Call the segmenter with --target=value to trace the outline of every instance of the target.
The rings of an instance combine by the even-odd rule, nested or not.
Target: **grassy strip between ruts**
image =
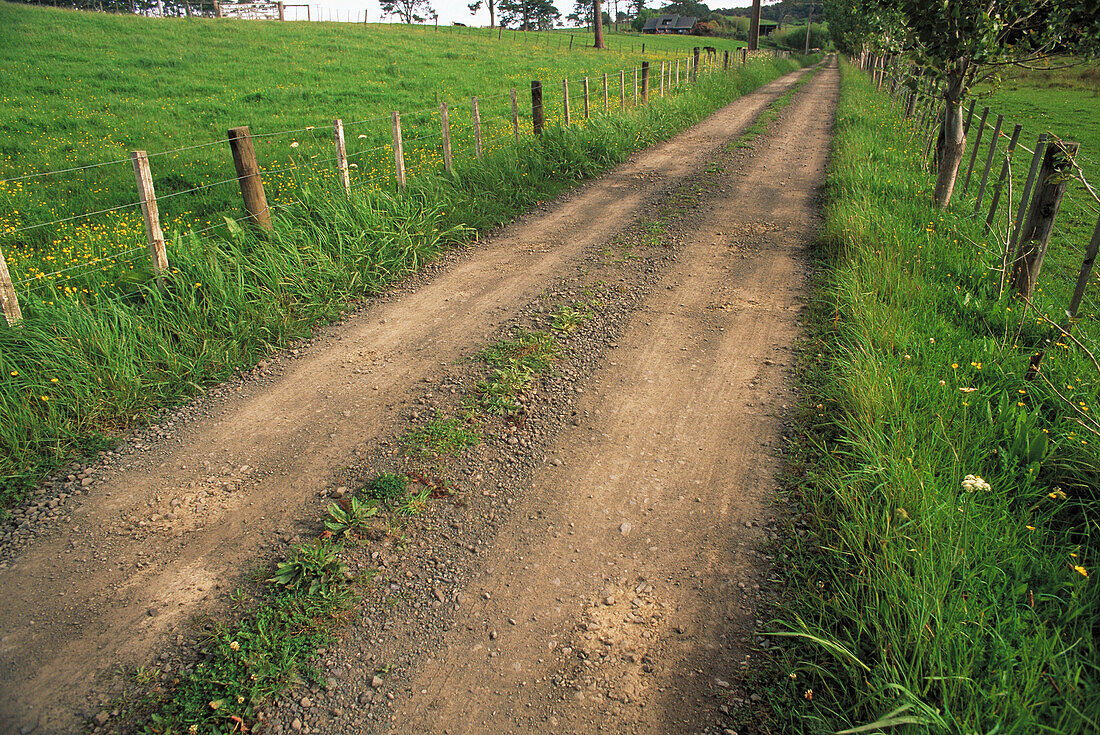
[[[459,454],[482,439],[479,428],[490,415],[516,416],[523,413],[522,394],[559,359],[562,347],[557,334],[567,334],[596,314],[587,302],[562,306],[548,318],[549,331],[519,331],[475,354],[485,373],[471,393],[463,397],[462,418],[433,417],[419,427],[410,428],[398,441],[415,468],[406,474],[383,472],[353,494],[330,504],[322,537],[295,546],[260,588],[236,594],[238,614],[232,620],[208,621],[198,661],[181,669],[173,681],[161,681],[138,672],[132,688],[113,705],[125,732],[138,729],[155,734],[243,732],[263,718],[263,705],[282,689],[319,678],[308,662],[317,647],[333,639],[333,629],[343,623],[372,574],[354,575],[344,563],[344,543],[355,544],[378,529],[376,523],[400,530],[408,519],[425,511],[430,497],[450,496],[454,489],[429,479],[439,462]]]
[[[580,180],[605,170],[635,151],[671,136],[742,94],[799,67],[795,60],[759,60],[730,73],[704,76],[689,93],[654,101],[636,112],[598,117],[582,128],[549,128],[540,138],[458,166],[454,176],[413,178],[407,191],[386,190],[345,193],[304,182],[299,199],[276,217],[274,233],[264,237],[235,226],[225,234],[183,235],[168,246],[173,267],[159,287],[149,280],[75,300],[30,296],[24,304],[25,319],[19,329],[0,329],[0,475],[0,506],[15,502],[49,470],[79,453],[92,450],[159,409],[185,399],[290,342],[308,335],[315,324],[336,316],[348,302],[377,292],[436,256],[443,249],[464,244]]]
[[[729,144],[729,150],[750,148],[759,137],[765,134],[769,126],[784,108],[788,106],[792,98],[802,87],[810,82],[819,69],[815,68],[807,74],[796,84],[782,96],[770,104],[756,119],[751,126],[744,131],[737,139]]]
[[[1094,416],[1100,404],[1100,376],[1094,362],[1070,340],[1054,340],[1038,379],[1025,380],[1028,359],[1051,334],[1051,327],[1010,295],[997,296],[997,254],[979,223],[959,210],[940,213],[931,208],[930,177],[921,167],[922,147],[892,104],[859,73],[845,66],[821,242],[811,335],[804,356],[805,421],[792,468],[791,496],[809,533],[792,535],[786,554],[787,597],[773,629],[783,647],[771,687],[770,716],[757,732],[841,732],[1080,733],[1100,730],[1097,565],[1100,436]],[[1094,340],[1097,324],[1080,323],[1081,338]]]

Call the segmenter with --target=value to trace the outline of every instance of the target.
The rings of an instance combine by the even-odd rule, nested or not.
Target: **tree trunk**
[[[761,12],[761,0],[753,0],[751,14],[748,44],[748,49],[751,51],[757,50],[759,43],[759,27]]]
[[[496,28],[495,15],[495,0],[489,0],[487,2],[490,15],[490,28]]]
[[[604,39],[602,20],[602,12],[600,0],[593,0],[593,11],[594,47],[598,49],[605,49],[606,45]]]
[[[958,60],[949,74],[944,92],[945,105],[940,138],[942,143],[937,152],[937,176],[934,194],[934,203],[937,208],[945,209],[950,203],[959,168],[964,154],[966,139],[963,123],[963,110],[962,100],[965,93],[965,81],[969,64],[968,58]]]

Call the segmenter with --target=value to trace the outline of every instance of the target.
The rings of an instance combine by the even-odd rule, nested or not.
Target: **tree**
[[[552,29],[556,21],[560,19],[560,13],[551,0],[497,0],[497,5],[501,15],[500,25],[507,27],[515,26],[521,30],[547,30]]]
[[[1055,53],[1095,53],[1100,42],[1100,13],[1096,13],[1096,0],[886,0],[878,0],[880,11],[896,13],[903,23],[907,36],[909,54],[919,67],[931,75],[941,91],[944,108],[936,160],[937,174],[934,196],[935,205],[941,209],[949,205],[965,146],[962,109],[967,95],[976,82],[1005,65],[1023,65]]]
[[[604,41],[603,24],[603,15],[601,11],[601,4],[600,0],[592,0],[593,13],[592,17],[594,22],[594,48],[599,49],[605,49],[606,45]]]
[[[476,13],[483,5],[487,6],[490,16],[490,28],[496,27],[496,0],[476,0],[478,1],[468,5],[469,9],[471,13]]]
[[[379,4],[383,12],[389,14],[396,14],[406,23],[423,22],[431,14],[435,12],[428,0],[380,0]]]

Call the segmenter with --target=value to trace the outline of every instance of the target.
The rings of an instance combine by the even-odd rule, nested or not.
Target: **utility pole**
[[[808,55],[810,51],[810,46],[811,24],[814,8],[814,3],[811,1],[809,13],[807,17],[807,27],[805,41],[804,54]]]
[[[753,0],[749,33],[748,46],[748,51],[754,51],[758,49],[759,41],[759,28],[761,12],[761,0]]]

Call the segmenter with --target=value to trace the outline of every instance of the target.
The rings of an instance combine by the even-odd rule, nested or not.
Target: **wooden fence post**
[[[905,118],[908,119],[912,118],[917,100],[917,96],[916,92],[910,92],[910,94],[907,103],[905,114]]]
[[[663,60],[660,62],[659,73],[659,96],[662,97],[664,96],[665,88],[665,63]]]
[[[675,85],[678,87],[680,83],[680,59],[678,58],[676,59],[675,74]]]
[[[403,189],[407,184],[400,118],[400,112],[394,111],[391,115],[392,130],[394,150],[395,168],[397,182]]]
[[[976,160],[977,154],[980,147],[984,132],[985,126],[988,117],[989,107],[984,107],[979,121],[977,134],[974,141],[962,191],[964,195],[967,193]]]
[[[510,88],[510,97],[511,105],[512,121],[514,132],[514,137],[518,140],[520,136],[518,107],[517,92],[515,87]]]
[[[159,213],[147,151],[134,150],[131,154],[131,158],[141,205],[149,254],[154,274],[158,275],[168,268],[164,237],[159,218]]]
[[[729,67],[729,51],[724,49],[723,54],[723,58],[722,67],[723,71],[728,71]]]
[[[342,119],[336,119],[334,122],[334,137],[336,152],[337,164],[337,168],[346,194],[350,194],[351,189],[350,184],[350,177],[349,170]]]
[[[964,124],[964,129],[963,134],[965,138],[969,133],[976,103],[976,100],[972,99],[968,109]]]
[[[251,221],[262,229],[268,231],[272,230],[270,214],[251,135],[248,125],[228,130],[228,137],[245,209]]]
[[[642,104],[646,104],[648,102],[649,92],[649,87],[650,65],[648,61],[643,61],[641,71],[641,98]]]
[[[1015,267],[1015,262],[1007,260],[1021,241],[1020,239],[1031,199],[1031,194],[1042,160],[1049,134],[1044,133],[1039,136],[1037,144],[1033,152],[1033,156],[1027,179],[1023,188],[1014,226],[1007,234],[1007,239],[1004,257],[1005,270],[1002,274],[1002,279],[1006,277],[1007,271],[1009,266]]]
[[[603,93],[604,111],[606,115],[609,111],[608,77],[607,73],[603,73]]]
[[[637,107],[638,103],[638,67],[633,67],[633,79],[634,85],[632,102],[634,107]]]
[[[692,56],[691,79],[692,82],[696,82],[698,78],[698,70],[700,55],[700,47],[694,47]]]
[[[453,173],[453,161],[451,140],[449,118],[449,108],[444,101],[440,106],[441,124],[443,150],[445,169],[447,173]]]
[[[479,101],[477,97],[471,97],[473,129],[474,127],[475,157],[481,160],[483,153],[480,116],[479,109]]]
[[[23,319],[12,280],[1,249],[0,251],[0,304],[6,321],[9,326],[15,326]]]
[[[1031,298],[1042,267],[1055,220],[1066,188],[1071,176],[1074,161],[1079,147],[1078,143],[1069,141],[1056,141],[1046,148],[1035,194],[1028,211],[1028,216],[1021,235],[1018,240],[1019,246],[1015,262],[1015,286],[1017,293],[1027,298]]]
[[[543,101],[542,88],[541,82],[537,80],[532,80],[531,84],[532,106],[532,113],[533,133],[537,135],[541,134],[544,126]]]
[[[569,126],[571,121],[570,110],[570,103],[568,85],[568,78],[563,78],[563,107],[564,125]]]
[[[620,70],[620,111],[625,111],[625,70]]]
[[[987,155],[986,161],[976,197],[974,212],[976,215],[980,210],[981,205],[986,189],[989,175],[999,142],[1000,132],[1003,122],[1004,116],[999,114],[993,130],[992,137]]]
[[[986,225],[987,229],[992,229],[994,219],[998,207],[1005,182],[1011,170],[1011,163],[1013,154],[1022,130],[1022,124],[1016,124],[1010,139],[1005,158],[996,186],[995,186],[990,209],[986,221]]]
[[[1092,270],[1100,245],[1100,219],[1099,217],[1085,255],[1067,313],[1067,317],[1071,321],[1075,318],[1091,275]],[[2,267],[2,255],[0,255],[0,267]],[[4,272],[0,272],[1,278]]]
[[[583,79],[583,89],[584,111],[584,116],[586,120],[590,118],[590,98],[589,79],[586,75]]]

